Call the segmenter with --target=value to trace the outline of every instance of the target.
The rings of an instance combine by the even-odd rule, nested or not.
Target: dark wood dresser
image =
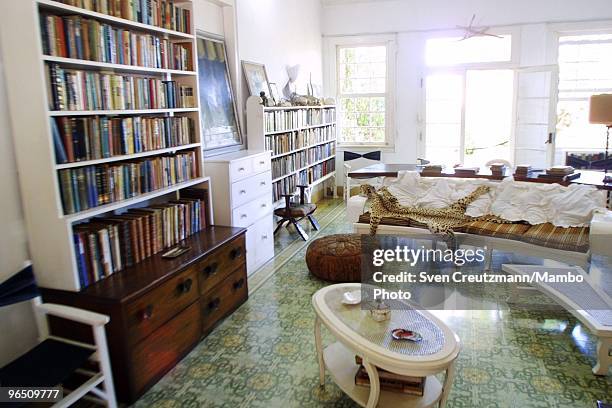
[[[71,292],[48,289],[43,289],[43,301],[71,305],[111,316],[106,330],[117,397],[121,402],[132,403],[173,367],[206,335],[225,317],[231,313],[248,298],[246,266],[245,229],[228,227],[213,226],[183,241],[191,250],[175,259],[165,260],[158,254],[130,268],[109,277],[79,292]],[[60,333],[70,331],[72,337],[90,339],[91,335],[85,327],[70,325],[65,321],[56,320],[50,322],[52,332]]]

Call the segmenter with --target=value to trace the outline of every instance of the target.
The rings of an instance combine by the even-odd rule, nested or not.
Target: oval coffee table
[[[460,350],[460,342],[458,336],[440,320],[425,310],[415,310],[406,303],[406,310],[391,310],[391,319],[378,323],[371,318],[368,310],[363,310],[360,305],[346,305],[341,302],[344,293],[361,289],[361,283],[329,285],[313,294],[312,304],[316,313],[315,330],[315,337],[320,373],[320,385],[324,387],[326,367],[337,385],[358,404],[367,408],[382,407],[418,407],[445,406],[454,376],[454,365]],[[401,375],[419,377],[426,377],[423,396],[417,396],[396,392],[380,390],[377,367]],[[424,339],[418,343],[394,340],[389,332],[396,328],[404,328],[418,331]],[[356,355],[361,357],[370,380],[370,387],[355,385],[355,376],[359,367],[354,360]],[[325,325],[338,341],[323,349],[321,334],[321,324]],[[445,376],[443,385],[435,375],[445,370]]]

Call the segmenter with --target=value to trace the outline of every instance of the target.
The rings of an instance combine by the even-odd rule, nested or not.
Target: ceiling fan
[[[498,38],[502,38],[504,37],[486,32],[491,28],[487,26],[475,26],[474,23],[477,14],[473,14],[472,18],[468,26],[457,26],[457,28],[464,30],[464,36],[458,41],[463,41],[474,37],[485,36],[489,36]]]

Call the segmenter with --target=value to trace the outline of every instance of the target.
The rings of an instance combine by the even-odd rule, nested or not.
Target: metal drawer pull
[[[142,311],[141,318],[142,320],[146,321],[151,319],[153,315],[153,305],[149,305],[145,307],[146,308]]]
[[[235,282],[234,281],[233,288],[236,290],[241,289],[244,285],[245,281],[244,278],[241,278],[241,279]]]
[[[265,203],[261,205],[262,208],[266,208],[267,207],[267,203],[266,205]]]
[[[248,215],[246,214],[242,214],[241,217],[243,219],[248,217]]]
[[[193,282],[191,278],[190,278],[185,281],[181,283],[177,286],[179,293],[184,294],[189,292],[192,286]]]
[[[246,168],[242,167],[240,169],[239,167],[239,172],[242,172],[246,170],[244,169]]]
[[[262,235],[262,239],[266,240],[267,238],[268,240],[268,235]]]
[[[210,302],[209,301],[208,308],[212,311],[213,311],[219,308],[221,302],[220,298],[215,298],[215,299]]]
[[[239,247],[234,249],[230,252],[230,257],[233,261],[234,260],[242,255],[242,248]]]
[[[262,186],[265,186],[267,184],[265,183],[267,182],[264,181],[260,182],[261,187]]]
[[[210,276],[216,273],[218,268],[218,264],[217,263],[213,263],[213,264],[206,266],[202,272],[206,275]]]
[[[260,165],[264,165],[265,163],[265,161],[260,161],[259,163]]]
[[[240,190],[240,194],[242,195],[246,194],[246,190]]]

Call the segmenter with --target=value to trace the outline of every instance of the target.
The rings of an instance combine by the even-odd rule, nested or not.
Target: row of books
[[[106,204],[123,200],[190,180],[198,177],[198,170],[197,157],[195,151],[142,159],[128,162],[122,162],[60,170],[59,175],[59,181],[64,214],[70,214],[75,213]]]
[[[273,201],[275,202],[281,199],[283,194],[290,194],[295,192],[298,185],[308,185],[313,183],[325,176],[335,171],[335,159],[331,159],[324,162],[300,171],[297,173],[282,179],[273,183]]]
[[[191,199],[187,198],[164,204],[129,210],[122,214],[95,218],[88,222],[74,226],[73,230],[74,246],[81,289],[124,269],[130,267],[159,252],[175,245],[206,227],[206,203],[199,199]]]
[[[273,184],[273,203],[281,199],[283,194],[290,194],[296,191],[297,185],[297,176],[295,173],[294,175],[284,178],[274,183]]]
[[[191,14],[190,10],[176,6],[174,1],[170,0],[58,0],[65,4],[108,15],[155,26],[163,28],[187,33],[191,33]]]
[[[311,184],[315,182],[321,178],[335,171],[335,159],[331,159],[326,161],[299,172],[298,176],[298,180],[299,184],[304,185]]]
[[[272,178],[276,179],[282,176],[295,171],[296,169],[301,168],[305,166],[307,162],[306,155],[306,151],[301,151],[296,153],[278,158],[272,160],[271,166],[272,170]]]
[[[274,156],[302,148],[309,145],[335,139],[335,126],[327,126],[316,128],[306,129],[293,132],[267,135],[265,138],[265,148],[272,151]]]
[[[87,160],[93,160],[107,158],[119,155],[126,155],[190,144],[195,142],[194,133],[194,122],[191,118],[179,116],[171,117],[157,117],[153,116],[135,117],[63,117],[52,119],[52,126],[55,150],[58,164]]]
[[[264,124],[266,132],[273,132],[287,130],[291,130],[303,127],[321,125],[335,122],[336,118],[335,108],[329,108],[323,109],[303,108],[305,109],[287,110],[281,110],[269,111],[264,113]]]
[[[380,368],[377,368],[380,388],[381,390],[397,392],[410,395],[420,396],[424,396],[424,389],[426,381],[426,377],[405,376],[404,375],[396,374]],[[359,367],[355,375],[355,384],[359,386],[370,387],[370,381],[369,376],[364,366],[361,357],[355,356],[356,363]]]
[[[335,142],[331,142],[326,144],[321,145],[278,158],[272,159],[272,178],[275,179],[304,167],[311,163],[318,161],[331,156],[335,154]]]
[[[50,109],[60,111],[99,110],[162,109],[187,108],[195,107],[195,101],[193,87],[179,84],[174,81],[163,81],[158,78],[100,73],[92,71],[65,69],[57,64],[46,64],[49,88],[48,92]]]
[[[43,50],[44,54],[52,56],[85,60],[108,63],[140,66],[143,67],[182,70],[192,70],[192,63],[189,43],[176,43],[158,36],[133,32],[91,19],[87,19],[80,16],[66,16],[45,15],[41,17],[41,26]]]

